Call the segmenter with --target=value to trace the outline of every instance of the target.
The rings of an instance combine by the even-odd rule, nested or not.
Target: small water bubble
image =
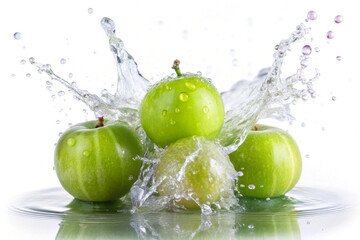
[[[331,97],[332,101],[336,101],[337,100],[336,96],[332,96],[332,99]]]
[[[265,186],[261,185],[260,184],[260,188],[263,188]]]
[[[242,184],[238,185],[243,188],[246,186]]]
[[[203,107],[203,112],[206,113],[210,112],[209,111],[209,108],[206,106]]]
[[[163,110],[162,113],[163,118],[164,117],[167,116],[167,110]]]
[[[46,81],[46,85],[49,87],[53,86],[53,83],[49,81]]]
[[[180,113],[180,109],[179,108],[175,108],[175,113]]]
[[[70,137],[67,141],[67,145],[71,147],[73,147],[74,146],[76,142],[75,139],[71,138]]]
[[[195,84],[194,84],[190,82],[185,82],[185,85],[189,90],[194,91],[196,88]]]
[[[15,74],[11,74],[11,77],[15,77],[16,75]]]
[[[88,157],[90,156],[90,151],[88,150],[84,150],[83,152],[83,156]]]
[[[60,124],[60,120],[56,120],[56,124]]]
[[[306,125],[305,121],[304,123],[303,121],[301,124],[302,127],[305,127]]]
[[[275,47],[275,50],[277,50],[279,49],[279,45],[275,45],[274,49]]]
[[[61,64],[65,64],[66,63],[66,59],[62,58],[61,57],[60,62]]]
[[[250,229],[253,229],[254,227],[254,225],[248,225],[249,230]]]
[[[170,125],[175,125],[176,123],[174,119],[171,119],[170,121]]]
[[[236,49],[230,49],[229,53],[230,53],[231,56],[235,56],[236,51],[234,50]]]
[[[341,23],[343,20],[343,16],[341,15],[337,15],[334,19],[335,23]]]
[[[88,10],[87,10],[89,14],[92,14],[93,12],[93,8],[88,8]]]
[[[265,199],[268,201],[271,199],[268,197]]]
[[[338,56],[335,58],[339,61],[341,61],[342,60],[342,56]]]
[[[183,102],[187,102],[189,98],[188,94],[184,92],[182,92],[181,94],[180,92],[179,99],[179,100]]]
[[[72,123],[68,123],[68,125],[69,127],[73,125]]]
[[[248,188],[251,190],[255,189],[255,185],[251,184],[247,186],[249,187]]]
[[[130,175],[128,179],[129,181],[133,180],[134,176],[133,178],[133,175]]]
[[[329,39],[333,39],[334,37],[335,36],[333,31],[328,31],[327,34],[327,38]]]
[[[27,72],[26,77],[31,77],[31,75],[32,74],[28,73]]]
[[[15,32],[14,35],[13,35],[16,40],[20,40],[22,38],[22,34],[19,32]]]
[[[307,45],[306,45],[304,46],[303,46],[302,50],[302,54],[305,55],[310,55],[312,51],[311,46]]]
[[[73,76],[73,73],[69,73],[68,76],[70,78],[74,77]]]
[[[307,15],[307,19],[310,20],[316,20],[317,18],[317,13],[314,11],[309,11]]]
[[[23,59],[19,62],[24,65],[26,62],[26,61],[27,60]]]
[[[239,177],[243,176],[243,172],[241,171],[240,170],[237,174],[238,178]]]
[[[64,96],[65,94],[65,92],[61,90],[61,91],[58,92],[58,96]]]
[[[321,127],[321,131],[325,131],[325,127]]]
[[[63,133],[64,132],[59,132],[58,136],[60,137]]]
[[[183,39],[187,39],[188,37],[188,32],[189,34],[188,30],[183,30],[182,33]]]
[[[52,97],[50,98],[55,99],[56,97],[56,95],[54,94],[50,96]]]
[[[315,47],[315,52],[318,52],[316,53],[320,52],[320,48],[319,47]]]
[[[35,60],[32,56],[31,58],[30,56],[29,61],[31,64],[35,63]]]
[[[308,154],[306,154],[305,157],[308,158],[311,156]]]

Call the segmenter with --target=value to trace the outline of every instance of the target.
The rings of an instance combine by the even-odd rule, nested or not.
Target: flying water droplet
[[[317,18],[317,13],[314,11],[309,11],[307,15],[307,19],[310,20],[316,20]]]
[[[332,96],[332,101],[336,101],[337,100],[336,96]]]
[[[66,59],[62,58],[61,57],[60,62],[61,64],[65,64],[66,63]]]
[[[266,201],[269,201],[270,200],[269,196],[267,199],[266,197]]]
[[[334,37],[335,36],[333,31],[328,31],[327,34],[327,38],[329,39],[333,39]]]
[[[253,229],[254,227],[254,225],[248,225],[249,230],[250,229]]]
[[[15,32],[14,35],[13,35],[16,40],[20,40],[22,38],[22,34],[19,32]]]
[[[303,46],[302,50],[302,54],[305,55],[310,55],[312,51],[311,46],[307,45],[306,45],[304,46]]]
[[[183,102],[187,102],[189,98],[188,94],[184,92],[182,92],[181,94],[180,92],[179,99],[179,100]]]
[[[243,176],[243,172],[241,171],[240,170],[237,174],[238,178],[239,177]]]
[[[56,124],[60,124],[60,120],[56,120]]]
[[[341,15],[337,15],[334,19],[335,23],[341,23],[343,20],[343,16]]]
[[[87,10],[89,14],[92,14],[93,12],[93,8],[88,8],[88,10]]]
[[[73,147],[74,146],[76,142],[75,139],[71,138],[70,137],[67,141],[67,145],[71,147]]]
[[[248,188],[251,190],[255,189],[255,185],[251,184],[247,186],[249,187]]]
[[[319,47],[315,47],[315,52],[318,52],[316,53],[320,52],[320,48]]]
[[[306,125],[305,121],[304,123],[303,121],[301,124],[302,127],[305,127]]]
[[[335,58],[339,61],[341,61],[342,60],[342,56],[338,56]]]
[[[31,58],[30,56],[29,61],[31,64],[35,63],[35,60],[32,56]]]
[[[69,73],[68,76],[70,78],[74,77],[73,76],[73,73]]]
[[[27,72],[26,77],[31,77],[31,75],[32,74],[28,73]]]
[[[65,92],[61,90],[61,91],[58,92],[58,96],[64,96],[65,94]]]
[[[25,59],[23,59],[19,62],[24,65],[26,63]]]
[[[235,57],[232,61],[232,65],[235,67],[238,66],[238,59],[236,58]]]

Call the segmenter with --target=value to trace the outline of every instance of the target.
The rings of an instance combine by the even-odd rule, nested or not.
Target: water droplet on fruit
[[[254,225],[248,225],[249,230],[250,229],[253,229],[254,227]]]
[[[196,87],[193,83],[189,82],[185,82],[185,85],[189,90],[193,91],[197,88]]]
[[[334,35],[333,31],[328,31],[327,34],[327,38],[329,39],[333,39],[335,35]]]
[[[341,15],[337,15],[334,19],[335,23],[341,23],[343,20],[343,16]]]
[[[271,199],[269,197],[265,199],[268,201]]]
[[[242,175],[243,177],[243,172],[241,171],[240,170],[237,174],[237,176],[241,177]]]
[[[129,181],[133,180],[133,176],[131,174],[128,179],[129,179]]]
[[[171,89],[170,88],[167,84],[165,87],[165,88],[167,91]]]
[[[314,11],[309,11],[307,15],[307,19],[310,20],[316,20],[317,18],[317,13]]]
[[[171,119],[170,122],[171,125],[175,125],[176,123],[174,119]]]
[[[184,102],[188,101],[189,96],[188,95],[187,93],[183,92],[181,94],[180,92],[179,99],[180,101]]]
[[[164,117],[167,116],[167,110],[163,110],[162,113],[163,118]]]
[[[84,150],[83,152],[83,156],[88,157],[90,154],[91,153],[87,150]]]
[[[180,113],[180,109],[179,108],[175,108],[175,113]]]
[[[246,186],[242,184],[238,185],[243,188]]]
[[[255,185],[251,184],[247,186],[249,187],[248,188],[251,190],[255,189]]]
[[[209,111],[209,108],[206,106],[203,107],[203,112],[206,113],[210,112]]]
[[[304,45],[306,46],[303,46],[302,50],[302,54],[305,55],[310,55],[312,51],[311,47],[308,45]]]
[[[263,188],[263,185],[260,185],[260,188]]]
[[[14,37],[16,40],[20,40],[22,38],[22,34],[20,32],[16,32],[14,33]]]
[[[71,138],[70,137],[67,141],[68,146],[72,147],[73,146],[74,146],[76,142],[75,139]]]

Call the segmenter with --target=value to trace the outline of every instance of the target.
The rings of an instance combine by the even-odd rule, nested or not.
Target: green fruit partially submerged
[[[128,193],[132,185],[136,180],[138,176],[142,162],[135,157],[143,155],[143,150],[140,142],[134,130],[125,123],[120,121],[113,121],[105,122],[103,126],[95,128],[98,122],[94,121],[87,122],[75,125],[63,133],[57,144],[55,151],[55,169],[58,177],[64,189],[77,199],[87,201],[114,201]]]
[[[243,172],[243,175],[238,178],[238,189],[243,196],[248,197],[264,198],[281,196],[292,189],[295,185],[300,177],[302,163],[299,149],[293,138],[286,132],[278,128],[262,125],[257,125],[256,128],[251,130],[243,144],[234,152],[229,155],[232,163],[237,171]]]
[[[218,144],[212,141],[209,141],[202,137],[187,137],[179,140],[169,146],[160,158],[159,162],[156,169],[156,182],[161,182],[157,189],[160,196],[170,196],[176,200],[178,205],[181,205],[189,209],[199,208],[200,204],[209,204],[219,202],[222,198],[228,198],[232,189],[234,177],[236,173],[227,155]]]

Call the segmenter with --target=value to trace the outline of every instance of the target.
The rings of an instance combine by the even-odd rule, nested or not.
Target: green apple
[[[229,155],[236,171],[240,171],[244,174],[238,177],[238,189],[241,194],[246,197],[264,198],[281,196],[292,189],[295,185],[300,177],[302,165],[300,151],[294,139],[286,132],[278,128],[262,125],[256,125],[249,133],[246,139],[240,147],[234,152]]]
[[[220,95],[213,85],[206,79],[198,75],[192,74],[181,74],[178,65],[180,63],[175,61],[174,68],[179,75],[174,78],[169,78],[161,81],[153,86],[148,92],[141,103],[140,110],[140,117],[142,126],[150,139],[159,146],[163,147],[181,138],[187,137],[195,135],[204,137],[210,140],[215,138],[219,133],[222,127],[224,119],[224,107],[222,99]]]
[[[177,205],[183,206],[189,209],[194,209],[199,208],[199,205],[219,202],[221,198],[228,198],[229,193],[233,191],[233,183],[236,173],[227,155],[218,144],[213,141],[209,141],[202,137],[196,137],[194,136],[181,139],[170,145],[161,156],[156,168],[155,177],[158,184],[157,190],[160,196],[169,196],[175,200]]]
[[[60,182],[66,191],[77,199],[87,201],[114,201],[128,193],[130,188],[137,178],[141,167],[142,161],[135,157],[143,155],[143,151],[142,146],[134,130],[126,123],[119,121],[105,121],[101,118],[97,121],[92,121],[86,122],[75,125],[63,133],[56,146],[55,153],[55,169]]]

